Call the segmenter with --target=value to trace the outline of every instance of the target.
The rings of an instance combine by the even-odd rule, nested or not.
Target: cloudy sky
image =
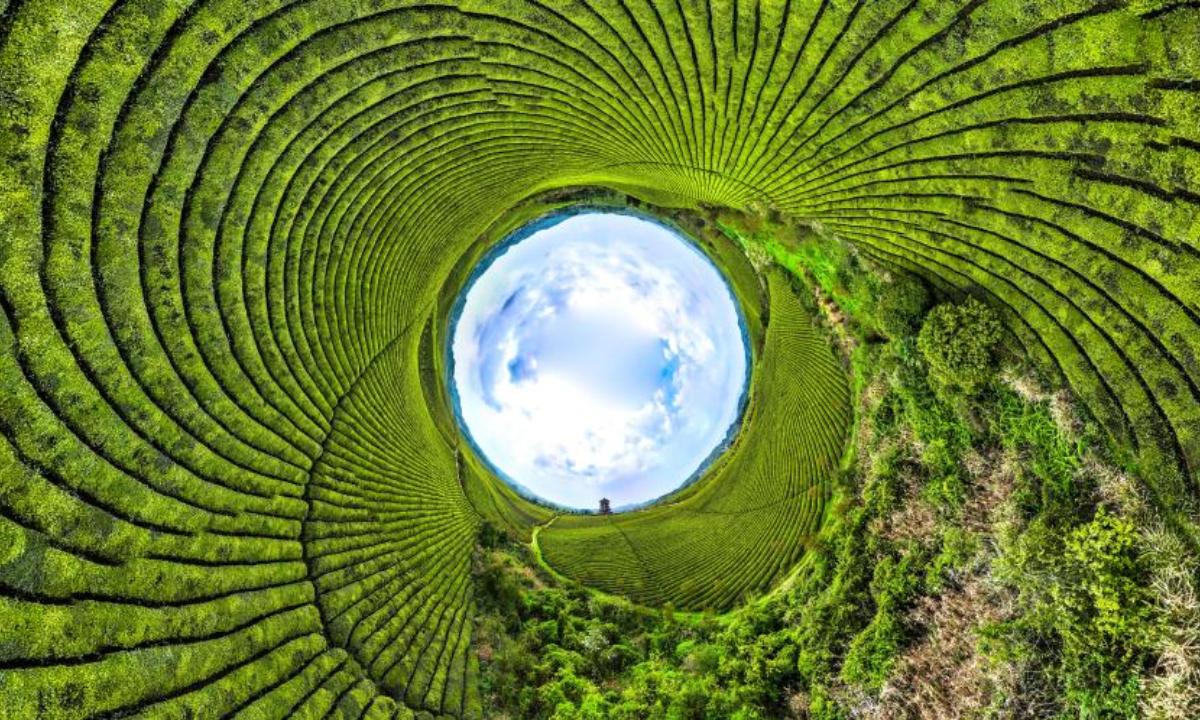
[[[560,505],[595,509],[601,497],[609,497],[614,507],[651,500],[681,485],[725,437],[736,416],[746,374],[746,350],[733,297],[715,267],[691,244],[655,223],[627,215],[590,213],[571,216],[509,247],[470,286],[453,334],[454,382],[460,415],[472,438],[495,467],[537,495]]]

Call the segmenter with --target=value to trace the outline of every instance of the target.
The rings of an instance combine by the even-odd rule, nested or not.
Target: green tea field
[[[1176,0],[0,0],[0,718],[337,718],[1200,717],[1200,659],[1193,621],[1156,605],[1200,570],[1200,2]],[[729,279],[754,347],[745,416],[736,437],[699,480],[647,507],[610,515],[564,512],[514,490],[463,439],[446,395],[447,316],[481,253],[527,221],[572,204],[638,208],[688,232]],[[981,392],[881,390],[937,380],[937,351],[966,362],[931,338],[937,303],[961,308],[972,297],[996,324],[979,363],[1012,364],[1070,400],[1082,438],[1060,441],[1072,457],[1063,476],[1033,449],[1055,433],[1048,411],[1019,410],[1009,380],[986,378]],[[1119,584],[1081,561],[999,576],[1045,579],[1043,610],[1024,610],[1032,589],[956,615],[1007,630],[934,633],[955,596],[1009,547],[1024,522],[1042,529],[1057,557],[1113,557]],[[878,699],[926,696],[897,679],[935,675],[921,657],[976,652],[1018,636],[1034,650],[994,656],[1014,673],[971,686],[996,695],[973,710],[922,700],[902,711]],[[883,297],[905,282],[929,297],[905,334],[884,325]],[[1179,580],[1154,586],[1151,525],[1177,539]],[[871,282],[803,260],[812,237],[844,249]],[[1086,451],[1126,476],[1147,510],[1120,516],[1120,505]],[[1153,678],[1182,666],[1169,702]],[[932,637],[964,637],[970,651],[921,643]],[[959,430],[931,434],[933,406]],[[1013,619],[1058,617],[1053,634]],[[994,698],[1044,696],[1042,709]],[[907,510],[870,521],[882,502]],[[1112,614],[1148,606],[1135,622]]]

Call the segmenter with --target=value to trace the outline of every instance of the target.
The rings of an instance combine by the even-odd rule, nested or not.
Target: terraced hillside
[[[1196,501],[1200,448],[1200,6],[1187,0],[815,0],[718,2],[627,0],[0,0],[0,702],[0,717],[177,716],[410,717],[414,711],[479,718],[468,564],[480,514],[465,491],[456,447],[432,413],[421,380],[422,339],[440,288],[462,254],[498,219],[528,196],[566,186],[606,186],[664,205],[709,204],[796,216],[820,225],[891,268],[918,274],[950,296],[972,291],[1001,311],[1013,341],[1072,388],[1139,467],[1163,508]],[[727,607],[737,596],[714,594],[699,552],[669,586],[689,603]],[[653,525],[620,519],[645,568],[659,567]],[[736,508],[756,470],[700,488]],[[760,585],[796,558],[784,547],[738,589]],[[548,553],[571,548],[566,522],[547,531]],[[818,452],[787,445],[782,425],[764,453]],[[774,468],[772,457],[745,453],[729,463]],[[782,372],[780,398],[796,397],[788,376]]]
[[[842,452],[848,422],[849,394],[845,375],[824,338],[813,325],[780,271],[769,273],[770,319],[749,418],[738,443],[714,470],[696,486],[652,509],[606,516],[566,516],[557,519],[540,534],[540,549],[551,567],[586,584],[656,606],[670,603],[680,608],[726,610],[749,595],[763,592],[796,562],[803,551],[805,538],[818,529],[828,481]]]

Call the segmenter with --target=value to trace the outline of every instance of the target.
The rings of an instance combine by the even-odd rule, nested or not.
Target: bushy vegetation
[[[962,305],[946,304],[934,308],[925,320],[917,337],[917,345],[929,369],[929,382],[935,392],[944,397],[957,395],[972,396],[980,392],[992,382],[998,369],[998,346],[1001,339],[1001,326],[991,309],[972,298]]]
[[[513,716],[710,717],[980,715],[1200,717],[1195,512],[1200,454],[1200,7],[1190,0],[662,2],[323,0],[0,0],[0,717],[485,717],[485,697]],[[523,540],[552,515],[494,484],[460,443],[437,392],[444,297],[479,240],[516,222],[527,198],[581,185],[634,196],[746,239],[753,264],[794,270],[770,295],[793,292],[825,324],[853,370],[856,463],[835,479],[828,466],[846,419],[817,416],[790,437],[821,437],[822,447],[799,446],[777,427],[755,436],[765,457],[729,456],[759,488],[796,490],[771,518],[797,527],[763,529],[748,512],[706,541],[720,566],[679,549],[679,576],[656,527],[630,529],[643,563],[605,529],[573,574],[608,587],[619,572],[687,608],[747,606],[712,623],[598,606],[580,588],[521,585],[515,613],[499,608],[510,643],[476,620],[491,597],[474,550],[482,527]],[[959,376],[981,356],[920,347],[917,317],[933,302],[960,305],[968,294],[990,308],[1003,327],[1002,353],[1032,366]],[[768,309],[762,352],[788,345],[771,390],[803,413],[791,381],[831,387],[800,372],[819,363],[803,316]],[[711,583],[750,537],[757,545],[735,587]],[[731,475],[694,491],[745,499],[758,493]],[[479,654],[485,647],[516,647],[505,672]],[[571,522],[544,529],[550,556]],[[789,344],[764,340],[790,323]]]
[[[905,274],[880,290],[875,306],[875,322],[878,328],[886,337],[898,340],[914,336],[919,329],[930,301],[929,293],[924,282]]]

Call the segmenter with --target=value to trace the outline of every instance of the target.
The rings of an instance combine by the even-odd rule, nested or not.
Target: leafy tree
[[[929,304],[929,294],[925,286],[920,280],[907,276],[901,276],[880,288],[880,295],[875,308],[875,317],[877,328],[890,339],[899,339],[913,334],[919,329],[923,315]]]
[[[996,352],[1001,338],[1002,328],[993,311],[987,306],[972,298],[961,304],[942,304],[930,311],[918,335],[918,347],[929,367],[929,382],[934,391],[944,398],[956,396],[974,397],[995,377],[997,366]]]

